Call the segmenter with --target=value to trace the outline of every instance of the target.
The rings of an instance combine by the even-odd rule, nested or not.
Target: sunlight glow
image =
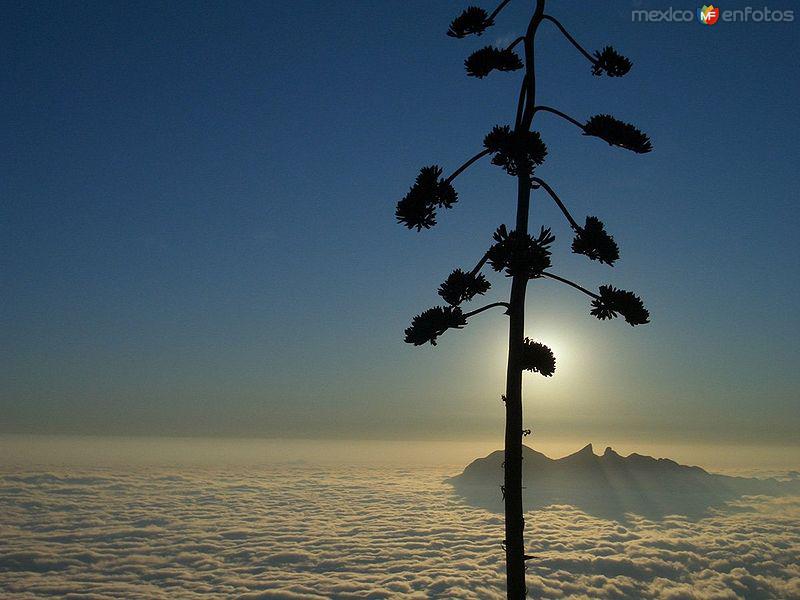
[[[553,377],[544,378],[536,374],[536,378],[549,382],[568,377],[575,367],[577,354],[576,347],[569,335],[563,331],[557,331],[543,330],[541,335],[529,335],[529,337],[550,347],[556,357],[556,371]],[[493,345],[496,350],[492,354],[497,357],[492,368],[505,370],[507,363],[507,338],[503,336],[497,338]]]

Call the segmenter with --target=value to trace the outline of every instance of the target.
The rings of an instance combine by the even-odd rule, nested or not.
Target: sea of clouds
[[[468,505],[442,480],[455,471],[440,468],[316,467],[305,465],[275,465],[263,468],[104,468],[57,470],[0,470],[0,598],[253,598],[267,599],[434,598],[482,599],[503,598],[502,516]],[[676,515],[655,521],[633,516],[617,521],[596,517],[569,506],[554,506],[528,514],[527,538],[531,555],[528,582],[533,597],[549,598],[634,599],[800,599],[800,498],[748,497],[718,508],[698,521]]]

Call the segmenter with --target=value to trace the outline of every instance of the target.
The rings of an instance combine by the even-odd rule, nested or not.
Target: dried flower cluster
[[[572,244],[572,251],[578,254],[582,254],[593,260],[608,264],[613,266],[614,262],[619,259],[619,250],[617,245],[613,238],[605,231],[603,223],[596,217],[587,215],[584,227],[578,230]]]
[[[535,238],[529,234],[513,231],[509,232],[505,225],[501,225],[492,236],[495,241],[487,253],[489,265],[497,272],[505,270],[506,275],[510,277],[521,275],[530,279],[541,277],[543,271],[551,266],[551,252],[549,247],[555,239],[550,230],[542,227],[539,236]]]
[[[652,149],[652,145],[647,135],[631,124],[623,122],[607,114],[591,116],[583,128],[585,135],[598,137],[611,145],[627,149],[637,153],[649,153]]]
[[[448,36],[458,38],[463,38],[471,34],[481,35],[486,29],[494,24],[485,10],[479,7],[471,6],[466,9],[457,17],[450,24],[447,34]]]
[[[522,172],[532,177],[535,167],[543,163],[547,153],[546,145],[542,141],[539,133],[535,131],[514,131],[507,126],[496,126],[484,138],[483,146],[493,154],[492,163],[503,168],[510,176],[516,176]]]
[[[555,358],[551,349],[547,346],[541,343],[533,341],[526,337],[523,343],[523,347],[520,360],[523,369],[539,373],[545,377],[549,377],[553,375],[555,371]]]
[[[436,208],[451,208],[453,204],[457,202],[457,193],[449,182],[441,178],[442,170],[437,164],[422,168],[410,190],[397,204],[396,215],[398,222],[410,229],[416,228],[419,232],[422,228],[428,229],[436,224]]]
[[[502,49],[491,46],[487,46],[472,53],[464,62],[466,70],[468,75],[473,77],[482,78],[488,75],[491,71],[496,70],[505,72],[518,70],[523,68],[523,64],[519,57],[513,50],[507,49]]]
[[[405,331],[405,342],[418,346],[429,342],[435,346],[437,338],[449,328],[460,328],[466,325],[466,320],[460,308],[449,306],[444,307],[436,306],[414,317],[410,326]]]
[[[486,293],[490,289],[491,285],[483,274],[476,274],[464,272],[460,269],[455,269],[439,287],[438,293],[450,306],[456,306],[469,301],[477,295]]]
[[[633,293],[628,291],[617,289],[609,285],[599,287],[600,298],[592,301],[592,307],[590,314],[602,320],[614,318],[620,315],[632,326],[649,323],[649,312],[645,307],[640,297]]]
[[[610,77],[620,77],[626,75],[630,70],[632,66],[632,62],[627,58],[619,53],[611,46],[606,46],[603,50],[594,52],[595,61],[592,68],[593,75],[600,76],[604,73]]]

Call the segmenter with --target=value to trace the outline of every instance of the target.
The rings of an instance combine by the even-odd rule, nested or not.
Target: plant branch
[[[580,231],[581,227],[577,223],[563,203],[554,191],[545,181],[537,177],[533,177],[532,181],[538,184],[546,190],[558,206],[574,230]]]
[[[475,315],[492,308],[502,306],[506,308],[507,310],[510,309],[510,305],[505,302],[495,302],[482,307],[477,309],[463,314],[463,318],[468,318]]]
[[[549,112],[556,115],[569,122],[573,124],[582,130],[584,130],[584,124],[571,117],[563,112],[548,106],[538,105],[533,108],[533,112],[542,111]]]
[[[468,168],[474,163],[490,153],[488,149],[482,151],[474,156],[468,160],[457,169],[445,180],[447,183],[451,183],[455,178]]]
[[[523,79],[520,90],[516,115],[515,122],[515,129],[519,127],[521,123],[523,116],[523,111],[525,107],[525,104],[527,92],[528,78],[527,72]]]
[[[497,16],[510,1],[511,0],[503,0],[488,17],[488,20],[491,21]]]
[[[558,20],[550,15],[544,14],[542,18],[551,22],[557,27],[568,41],[585,57],[593,64],[597,63],[596,59],[590,54],[575,40]]]
[[[487,261],[489,255],[488,250],[479,261],[474,268],[470,273],[470,275],[475,276],[479,273],[481,269]]]
[[[571,281],[554,274],[545,271],[541,274],[545,277],[558,281],[574,288],[595,299],[600,300],[600,296],[575,283]]]
[[[510,43],[505,49],[507,51],[512,50],[517,44],[525,39],[524,36],[520,36]]]

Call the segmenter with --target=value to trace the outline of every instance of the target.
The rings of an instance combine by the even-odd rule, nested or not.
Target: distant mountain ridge
[[[578,451],[561,459],[553,459],[527,446],[523,446],[523,480],[526,508],[532,508],[561,503],[586,507],[617,515],[630,512],[654,516],[670,514],[700,514],[709,507],[743,495],[771,495],[800,494],[800,481],[736,477],[711,473],[699,467],[682,465],[671,459],[651,457],[634,453],[624,457],[608,446],[601,456],[594,453],[591,443]],[[467,500],[490,509],[502,508],[498,488],[502,483],[503,451],[496,451],[470,463],[461,474],[446,480]]]

